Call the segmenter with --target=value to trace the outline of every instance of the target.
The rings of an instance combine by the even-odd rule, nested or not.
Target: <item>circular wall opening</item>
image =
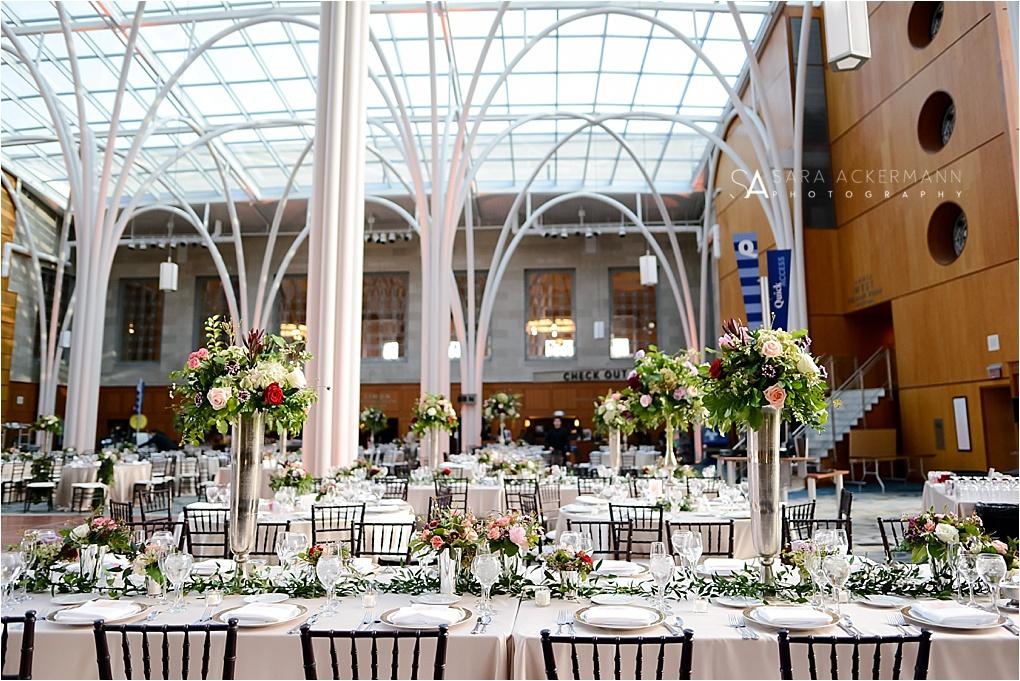
[[[938,91],[929,96],[921,108],[918,120],[918,139],[922,147],[931,154],[940,150],[949,142],[955,128],[956,107],[952,97],[944,91]]]
[[[965,248],[968,234],[968,223],[966,215],[962,208],[953,202],[946,202],[939,205],[933,213],[929,221],[927,233],[928,248],[933,260],[942,265],[949,265],[959,257]]]
[[[920,49],[929,45],[940,30],[944,11],[944,2],[921,1],[914,3],[908,16],[908,38],[913,47]]]

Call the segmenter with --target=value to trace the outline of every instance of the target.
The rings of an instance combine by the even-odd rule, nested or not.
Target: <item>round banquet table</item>
[[[151,479],[152,469],[151,463],[147,461],[140,461],[131,463],[119,463],[114,466],[113,488],[110,492],[110,497],[113,501],[122,502],[132,502],[134,486],[137,482]]]
[[[73,462],[65,465],[61,468],[61,477],[56,489],[54,502],[57,508],[69,508],[72,500],[72,485],[78,483],[88,483],[97,481],[99,463],[89,463]]]
[[[260,482],[259,499],[274,499],[274,493],[270,487],[270,480],[271,474],[275,471],[275,467],[267,467],[263,466],[260,477]],[[215,480],[217,485],[227,487],[232,486],[232,465],[222,466],[217,470]]]
[[[718,513],[686,512],[682,511],[664,514],[664,520],[675,523],[701,523],[733,519],[734,558],[745,559],[754,558],[757,554],[754,548],[751,532],[749,512],[736,512],[725,515]],[[567,520],[588,521],[606,521],[610,520],[608,506],[603,506],[600,511],[595,507],[596,512],[579,512],[571,509],[569,504],[565,504],[560,510],[559,516],[556,521],[557,536],[567,530]]]

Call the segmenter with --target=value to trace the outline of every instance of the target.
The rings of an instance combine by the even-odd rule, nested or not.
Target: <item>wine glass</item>
[[[804,567],[810,576],[815,589],[811,599],[811,604],[824,609],[825,605],[825,588],[826,580],[825,575],[822,569],[822,563],[824,556],[820,549],[813,546],[811,551],[807,552],[804,559]]]
[[[158,601],[161,605],[166,603],[167,589],[167,582],[165,568],[165,558],[174,547],[175,543],[174,538],[172,533],[168,531],[156,531],[150,539],[148,543],[152,546],[158,547],[159,551],[157,561],[157,565],[160,573],[163,577],[160,593]]]
[[[559,547],[572,551],[577,551],[581,540],[581,534],[577,532],[563,532],[559,538]]]
[[[577,550],[583,552],[589,556],[592,556],[594,549],[594,542],[590,532],[582,532],[577,545]]]
[[[956,568],[961,581],[960,588],[960,600],[963,601],[962,590],[964,582],[967,587],[969,597],[965,605],[972,607],[976,605],[975,590],[975,582],[979,577],[976,566],[978,554],[965,552],[961,552],[957,559]]]
[[[19,551],[22,557],[23,568],[22,573],[27,575],[29,571],[33,569],[37,559],[38,534],[34,531],[30,530],[25,532],[19,545]],[[27,582],[21,586],[20,593],[14,596],[13,600],[18,603],[26,601],[29,599]]]
[[[284,568],[289,568],[300,552],[306,549],[308,545],[308,540],[304,533],[287,531],[278,535],[276,547],[276,552],[281,564]]]
[[[849,554],[849,543],[846,531],[847,530],[840,528],[829,530],[830,533],[831,541],[830,545],[835,552],[843,555]]]
[[[498,579],[502,571],[502,567],[497,554],[479,552],[475,557],[472,563],[472,573],[482,588],[483,592],[478,608],[480,614],[487,615],[493,614],[494,610],[491,599],[491,589]]]
[[[657,597],[655,606],[663,612],[670,612],[666,601],[666,589],[672,578],[675,565],[673,557],[668,552],[664,542],[653,542],[650,549],[649,570],[656,584]]]
[[[827,582],[833,587],[835,596],[835,612],[838,617],[841,617],[841,613],[840,604],[843,587],[850,577],[850,565],[848,559],[842,554],[834,554],[823,557],[822,561],[822,571]]]
[[[999,614],[999,596],[1000,584],[1007,571],[1006,563],[1002,556],[998,554],[980,553],[977,557],[975,566],[977,574],[989,587],[992,595],[992,600],[993,612]]]
[[[700,532],[691,532],[684,542],[684,554],[690,565],[692,571],[696,570],[698,563],[703,552],[703,540]]]
[[[321,612],[328,613],[334,613],[337,609],[335,597],[335,587],[340,578],[343,569],[340,557],[325,547],[324,551],[317,561],[315,570],[317,578],[323,586],[326,593],[326,601]]]
[[[166,555],[163,560],[163,567],[164,575],[176,592],[175,600],[169,611],[174,612],[180,612],[185,608],[183,587],[186,581],[191,576],[193,561],[191,554],[184,552],[173,552]]]
[[[813,535],[812,540],[816,550],[824,556],[831,552],[836,551],[835,546],[837,539],[832,529],[816,529]]]
[[[0,584],[2,584],[4,600],[10,600],[10,593],[13,589],[13,586],[21,574],[24,566],[23,559],[20,552],[12,551],[8,552],[3,552],[0,558]]]
[[[692,531],[678,530],[674,530],[671,535],[671,540],[674,551],[680,556],[682,563],[686,563],[686,553],[685,549],[686,545],[693,533]],[[693,566],[689,566],[693,570]]]

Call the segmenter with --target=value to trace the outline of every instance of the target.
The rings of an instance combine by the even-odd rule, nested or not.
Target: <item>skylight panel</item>
[[[237,97],[243,102],[245,107],[250,114],[281,113],[286,113],[286,106],[269,82],[257,82],[255,83],[232,83],[231,88]]]
[[[641,70],[644,59],[645,49],[648,43],[648,39],[636,38],[606,37],[602,66],[603,70],[613,72],[637,72]]]
[[[687,76],[673,76],[644,74],[639,80],[636,92],[635,102],[640,102],[639,106],[650,105],[678,105],[684,95],[684,91],[688,81]]]

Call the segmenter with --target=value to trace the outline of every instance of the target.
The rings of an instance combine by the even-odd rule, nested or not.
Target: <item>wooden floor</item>
[[[25,530],[32,529],[48,529],[59,530],[70,524],[81,521],[84,516],[80,516],[65,514],[5,514],[0,515],[0,543],[4,547],[18,543]]]

